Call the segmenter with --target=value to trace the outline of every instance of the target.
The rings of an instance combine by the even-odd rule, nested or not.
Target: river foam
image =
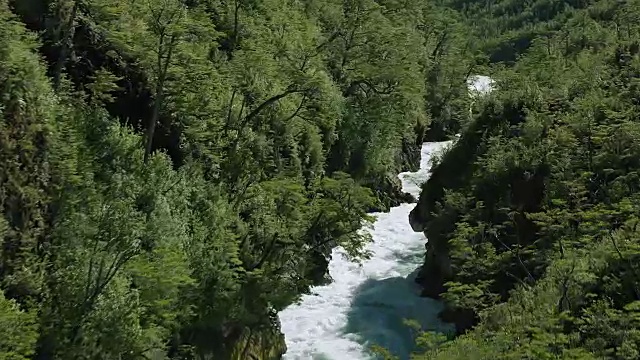
[[[360,266],[343,259],[343,249],[337,247],[333,252],[333,259],[328,268],[333,280],[329,285],[312,288],[312,294],[303,296],[300,303],[292,305],[279,314],[288,349],[283,359],[292,360],[354,360],[371,359],[372,355],[368,350],[371,344],[381,345],[402,359],[408,359],[414,343],[410,329],[403,324],[403,319],[413,319],[422,324],[423,329],[444,331],[450,329],[436,318],[441,308],[439,303],[431,299],[419,297],[419,289],[413,280],[416,270],[422,262],[426,240],[423,234],[413,232],[408,222],[408,215],[416,204],[402,204],[385,213],[375,213],[376,220],[371,231],[373,242],[368,247],[374,255]],[[423,182],[427,180],[432,156],[446,147],[451,142],[440,142],[423,144],[420,170],[414,173],[408,172],[399,174],[405,191],[418,197]]]

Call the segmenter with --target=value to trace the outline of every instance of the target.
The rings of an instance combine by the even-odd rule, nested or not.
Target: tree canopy
[[[443,1],[442,5],[458,12],[473,30],[477,45],[490,60],[489,72],[496,81],[496,91],[474,104],[474,116],[453,149],[442,158],[423,190],[420,202],[412,214],[413,227],[424,230],[430,241],[421,279],[427,293],[441,297],[448,306],[442,317],[457,323],[460,337],[433,345],[416,359],[636,359],[639,355],[637,308],[640,299],[638,271],[638,175],[639,165],[638,139],[640,47],[638,42],[640,9],[638,1]]]
[[[325,0],[284,1],[266,0],[0,0],[0,242],[0,359],[278,359],[285,349],[276,314],[315,284],[325,282],[332,248],[342,246],[354,262],[369,256],[364,247],[372,239],[360,229],[371,222],[370,210],[383,210],[408,198],[400,189],[397,172],[419,166],[420,145],[426,137],[443,139],[457,132],[468,119],[465,80],[477,61],[470,43],[461,36],[465,25],[423,1]],[[433,119],[438,131],[426,132]]]

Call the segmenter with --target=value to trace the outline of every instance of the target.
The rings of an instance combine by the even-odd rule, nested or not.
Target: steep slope
[[[621,2],[603,0],[574,3],[555,1],[527,2],[522,16],[532,15],[527,9],[564,9],[555,15],[529,17],[528,22],[513,22],[521,15],[501,10],[513,2],[501,1],[472,5],[484,9],[466,18],[478,26],[477,34],[487,30],[483,24],[496,24],[504,46],[510,47],[507,34],[513,31],[525,34],[529,28],[547,30],[532,34],[528,45],[517,51],[523,54],[517,60],[497,57],[512,63],[507,68],[496,62],[492,75],[497,81],[497,90],[477,107],[474,119],[454,148],[442,160],[423,189],[420,200],[411,215],[412,226],[428,235],[429,247],[420,280],[428,295],[441,297],[449,307],[443,317],[455,321],[462,336],[423,355],[424,359],[496,359],[586,358],[635,359],[639,353],[637,310],[639,280],[635,264],[640,256],[637,223],[639,218],[637,177],[640,166],[638,115],[640,52],[638,17],[640,5],[637,1]]]
[[[374,358],[370,348],[383,346],[402,359],[406,359],[414,348],[412,331],[404,325],[405,318],[411,318],[426,328],[443,331],[452,331],[451,327],[436,320],[441,307],[438,302],[418,296],[420,290],[414,281],[416,265],[420,262],[424,238],[421,234],[413,233],[406,219],[412,204],[401,204],[387,213],[377,213],[371,228],[361,229],[371,234],[373,242],[366,247],[372,254],[371,258],[363,262],[361,266],[351,263],[344,256],[344,249],[335,248],[330,266],[330,274],[335,281],[327,285],[312,288],[312,293],[304,296],[299,304],[293,304],[279,314],[288,345],[284,359],[299,360],[322,358],[334,360],[348,359],[353,360]],[[430,174],[431,159],[449,145],[450,141],[423,144],[420,171],[401,173],[399,177],[405,190],[416,196],[419,191],[419,185],[427,179]]]
[[[466,121],[452,115],[467,110],[463,80],[476,62],[462,36],[462,26],[422,1],[324,0],[285,1],[265,0],[0,0],[0,210],[0,324],[19,322],[19,326],[0,326],[0,358],[111,359],[279,358],[286,349],[276,314],[314,286],[325,282],[332,249],[340,245],[353,261],[365,258],[370,237],[359,230],[372,220],[368,213],[413,199],[401,190],[398,172],[418,168],[420,148],[432,118],[441,124],[434,137],[446,138]]]

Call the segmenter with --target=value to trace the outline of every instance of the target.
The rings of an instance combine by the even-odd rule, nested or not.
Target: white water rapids
[[[403,319],[417,320],[424,330],[451,331],[452,327],[439,322],[437,315],[441,309],[440,302],[419,296],[420,289],[414,281],[416,270],[423,262],[426,239],[423,234],[413,232],[408,220],[408,215],[415,205],[406,203],[391,209],[389,213],[378,213],[372,230],[373,242],[367,247],[374,255],[360,266],[343,259],[341,248],[334,248],[328,270],[333,280],[329,285],[312,288],[312,294],[303,296],[300,303],[292,305],[280,312],[280,318],[288,349],[283,359],[290,360],[368,360],[375,356],[367,350],[372,344],[380,345],[402,360],[408,359],[414,347],[414,340],[411,330],[403,324]],[[422,146],[420,170],[414,173],[407,172],[399,174],[404,190],[418,198],[421,190],[421,184],[427,180],[430,174],[431,158],[452,142],[426,143]],[[489,93],[494,88],[494,81],[486,76],[473,76],[468,79],[469,94],[472,98]]]
[[[446,329],[436,317],[441,308],[439,303],[431,299],[419,297],[419,287],[414,281],[414,271],[422,263],[426,240],[423,234],[413,232],[408,221],[409,213],[415,205],[405,203],[391,209],[389,213],[375,213],[376,219],[372,230],[373,242],[368,247],[374,255],[360,266],[344,259],[341,247],[334,249],[328,271],[334,280],[329,285],[312,288],[312,294],[303,296],[302,301],[280,312],[280,318],[288,349],[283,359],[292,360],[356,360],[373,358],[367,349],[373,344],[381,345],[402,359],[407,359],[413,348],[414,340],[408,327],[403,324],[403,319],[413,319],[422,324],[424,329]],[[430,158],[450,142],[434,143],[426,143],[422,146],[420,170],[414,173],[407,172],[399,175],[403,185],[403,190],[419,197],[420,186],[429,176]]]

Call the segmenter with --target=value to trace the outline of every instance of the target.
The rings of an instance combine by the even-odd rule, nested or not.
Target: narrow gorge
[[[415,330],[405,324],[404,320],[417,321],[422,331],[453,332],[453,327],[440,321],[438,317],[443,308],[438,301],[421,296],[421,290],[415,280],[424,257],[426,238],[409,224],[409,215],[416,204],[404,203],[385,213],[374,213],[375,219],[371,229],[365,228],[360,231],[371,232],[373,243],[366,249],[372,252],[371,258],[359,264],[348,261],[342,248],[334,248],[329,268],[330,284],[313,288],[310,294],[303,296],[301,302],[284,309],[279,315],[288,350],[283,358],[289,360],[325,359],[330,360],[371,359],[370,345],[377,345],[383,347],[402,360],[407,359],[415,349]],[[429,178],[434,158],[441,157],[454,143],[450,141],[430,142],[422,144],[419,170],[415,172],[404,172],[399,174],[403,190],[416,198],[420,196],[422,186]],[[468,82],[470,96],[475,97],[489,93],[493,82],[488,76],[471,76]]]
[[[372,357],[367,347],[372,344],[383,346],[402,359],[407,359],[414,346],[414,339],[410,329],[403,324],[403,319],[417,320],[426,330],[451,331],[449,327],[439,321],[437,316],[442,307],[437,301],[419,296],[420,290],[415,282],[415,271],[423,259],[425,239],[423,235],[412,231],[407,219],[414,204],[405,203],[391,209],[388,213],[377,213],[373,228],[361,231],[370,231],[374,241],[368,248],[372,253],[371,259],[364,261],[361,266],[345,259],[341,248],[334,249],[329,267],[329,273],[333,281],[328,285],[312,288],[312,293],[303,297],[301,303],[288,307],[279,314],[288,349],[283,359],[292,360],[319,359],[344,360],[349,359],[358,360]],[[448,142],[426,143],[422,146],[420,170],[414,173],[400,173],[404,190],[417,197],[420,190],[420,184],[428,178],[431,159],[452,143]]]
[[[0,359],[21,360],[320,360],[408,359],[423,360],[638,360],[640,352],[640,153],[640,0],[0,0]]]

